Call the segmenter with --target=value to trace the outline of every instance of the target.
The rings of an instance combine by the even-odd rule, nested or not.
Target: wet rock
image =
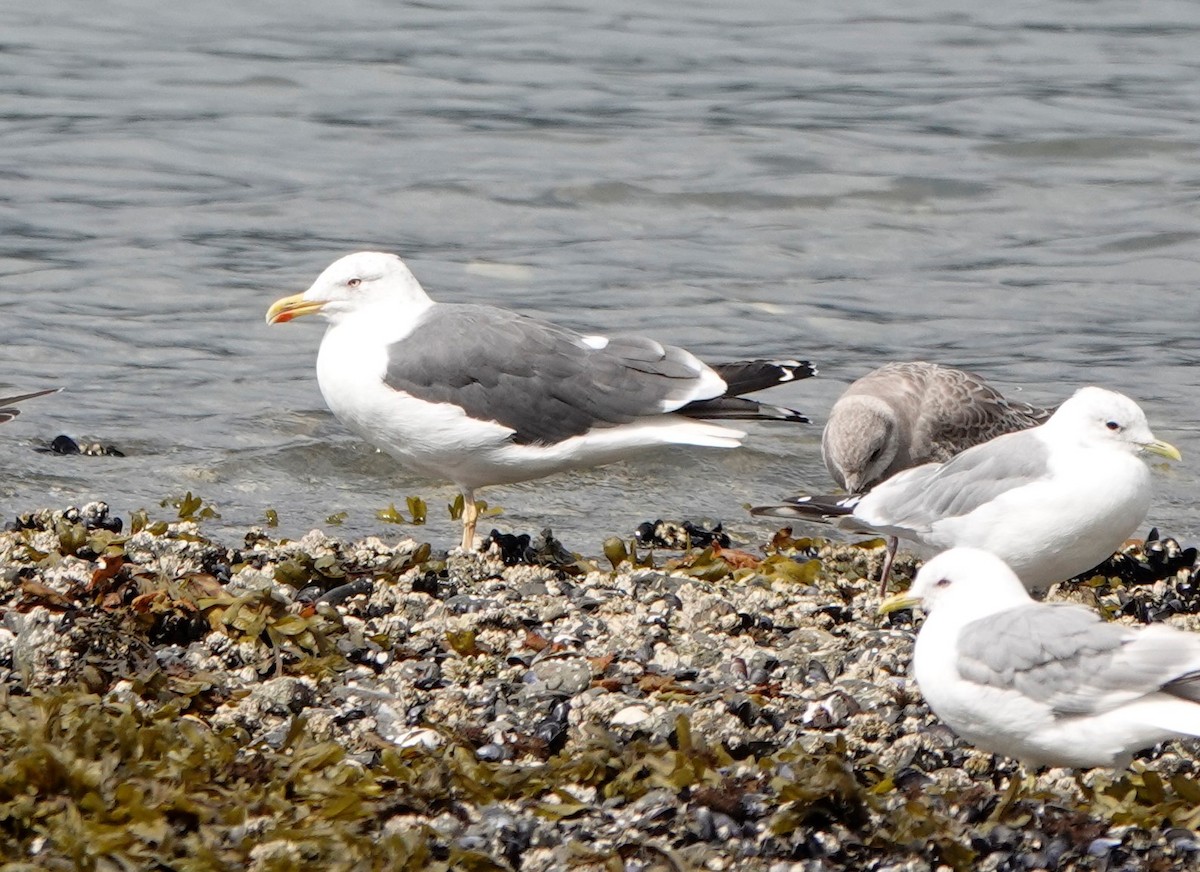
[[[497,552],[505,566],[514,566],[523,564],[550,567],[563,571],[578,572],[578,557],[567,550],[553,535],[550,529],[546,527],[536,539],[527,534],[505,534],[493,529],[482,545],[482,549],[485,553],[492,550]]]
[[[639,525],[635,532],[635,540],[642,546],[680,550],[685,550],[689,548],[707,548],[715,543],[721,547],[729,547],[731,543],[730,537],[724,532],[720,523],[707,527],[690,521],[670,522],[661,519],[654,521],[647,521]]]
[[[1157,528],[1152,528],[1143,541],[1133,541],[1125,546],[1113,556],[1095,568],[1078,576],[1082,580],[1098,576],[1117,579],[1128,585],[1146,584],[1173,578],[1183,572],[1188,578],[1195,573],[1198,553],[1195,547],[1184,547],[1176,540],[1170,537],[1161,538]]]
[[[632,705],[621,709],[612,716],[610,723],[615,727],[635,727],[652,718],[651,712],[647,707],[640,705]]]
[[[44,448],[39,450],[49,453],[64,455],[106,456],[125,457],[124,453],[112,445],[104,445],[98,442],[80,442],[64,434],[58,436]]]
[[[537,682],[547,693],[573,697],[591,684],[592,668],[584,659],[572,657],[560,657],[537,662],[530,671]]]

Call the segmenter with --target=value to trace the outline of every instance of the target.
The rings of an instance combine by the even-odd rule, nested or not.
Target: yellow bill
[[[1143,443],[1142,448],[1147,452],[1160,455],[1167,458],[1177,461],[1182,461],[1182,456],[1179,450],[1174,446],[1169,443],[1158,440],[1148,443]]]
[[[917,597],[911,596],[908,591],[895,594],[883,600],[878,607],[878,614],[887,614],[898,611],[915,607],[921,605],[921,599]]]
[[[271,305],[266,314],[266,322],[270,324],[283,323],[299,317],[319,312],[325,306],[325,301],[312,301],[304,299],[304,294],[296,294],[277,300]]]

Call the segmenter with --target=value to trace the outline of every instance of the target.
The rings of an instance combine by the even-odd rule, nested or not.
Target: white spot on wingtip
[[[818,374],[818,370],[808,362],[794,359],[769,361],[783,371],[777,383],[785,383],[796,379],[796,370],[806,369],[809,375],[814,375]]]
[[[584,345],[594,350],[603,350],[609,343],[609,337],[598,335],[586,335],[581,337],[581,340]]]

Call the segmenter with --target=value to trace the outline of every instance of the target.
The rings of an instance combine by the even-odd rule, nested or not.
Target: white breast
[[[388,387],[383,381],[387,368],[387,344],[403,338],[404,333],[349,321],[331,326],[322,341],[317,360],[318,384],[329,408],[349,428],[416,471],[464,484],[458,468],[475,452],[493,450],[504,443],[512,431],[496,423],[476,421],[466,416],[462,409],[452,404],[427,402]]]

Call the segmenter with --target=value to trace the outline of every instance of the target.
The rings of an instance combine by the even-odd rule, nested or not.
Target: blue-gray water
[[[473,0],[437,6],[383,2],[155,3],[137,0],[90,6],[49,0],[0,8],[0,390],[65,385],[65,393],[31,402],[3,431],[0,513],[107,498],[121,514],[191,490],[217,505],[231,530],[278,510],[283,535],[297,535],[346,511],[342,533],[403,534],[375,519],[375,510],[418,493],[431,502],[431,537],[448,546],[458,535],[442,509],[454,489],[410,476],[353,439],[325,410],[312,372],[322,326],[314,320],[267,328],[262,313],[276,297],[301,290],[337,255],[372,247],[401,253],[436,299],[500,303],[592,330],[645,332],[718,360],[750,355],[805,355],[821,365],[822,376],[774,392],[815,417],[810,428],[756,427],[744,451],[680,451],[480,494],[507,509],[500,526],[531,531],[550,521],[571,547],[587,550],[653,516],[715,516],[750,534],[772,527],[746,518],[740,505],[829,484],[819,459],[819,423],[844,384],[886,360],[925,358],[972,368],[1028,400],[1052,404],[1087,382],[1124,390],[1144,404],[1157,435],[1181,446],[1185,461],[1155,473],[1160,490],[1150,521],[1188,540],[1200,530],[1196,315],[1200,268],[1200,5],[1192,2],[814,3],[768,0],[740,9],[722,0],[522,3]],[[55,458],[31,450],[61,432],[118,445],[127,458]]]

